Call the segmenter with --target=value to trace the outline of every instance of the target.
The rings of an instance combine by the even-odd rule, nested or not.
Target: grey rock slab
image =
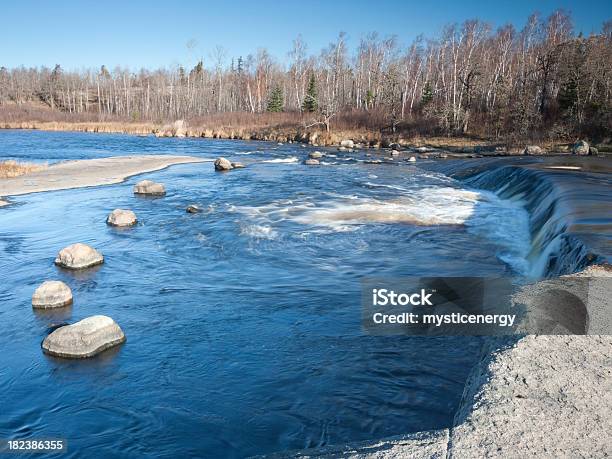
[[[119,227],[126,227],[135,225],[137,222],[137,218],[134,212],[130,210],[120,209],[115,209],[108,216],[106,221],[108,225]]]
[[[63,307],[70,305],[73,301],[73,297],[71,289],[64,282],[58,281],[45,281],[36,289],[32,297],[32,306],[37,309],[49,309]]]
[[[216,171],[228,171],[232,169],[233,169],[232,163],[227,159],[222,157],[216,159],[214,163],[214,167]]]
[[[103,263],[104,259],[102,254],[87,244],[80,243],[76,243],[62,249],[55,260],[55,264],[62,267],[70,269],[82,269],[94,266]]]
[[[124,333],[114,320],[109,317],[101,315],[95,315],[87,318],[73,324],[58,328],[45,338],[42,344],[43,351],[50,355],[67,358],[85,358],[92,357],[109,348],[122,343],[126,340]]]
[[[149,180],[142,180],[134,185],[133,190],[134,194],[141,195],[162,196],[166,194],[165,188],[163,184],[154,182]]]

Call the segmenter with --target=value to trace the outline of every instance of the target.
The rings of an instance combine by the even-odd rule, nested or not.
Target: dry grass
[[[22,163],[12,160],[8,160],[0,162],[0,178],[11,178],[16,177],[43,170],[47,168],[47,164]]]

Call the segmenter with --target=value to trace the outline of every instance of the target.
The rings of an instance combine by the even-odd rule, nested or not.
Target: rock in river
[[[354,148],[354,144],[353,140],[349,140],[347,139],[348,140],[343,140],[340,142],[340,146],[342,147],[351,149]]]
[[[189,213],[197,213],[201,212],[201,208],[199,206],[195,205],[190,205],[186,208],[186,212]]]
[[[166,192],[163,184],[158,183],[148,180],[144,180],[135,184],[134,189],[134,194],[146,195],[161,196],[165,195]]]
[[[306,159],[304,162],[305,165],[318,165],[320,164],[319,160],[315,159]]]
[[[62,249],[55,260],[55,264],[68,269],[83,269],[103,263],[104,259],[102,254],[90,246],[82,243],[76,243]]]
[[[322,153],[318,151],[314,151],[314,152],[309,153],[309,158],[312,159],[318,159],[322,158],[323,154]]]
[[[589,153],[589,145],[586,141],[582,140],[578,140],[572,147],[572,153],[576,155],[588,155]]]
[[[244,168],[246,167],[243,163],[239,162],[232,162],[231,165],[233,169]]]
[[[63,307],[72,304],[73,300],[73,296],[70,288],[64,283],[60,281],[44,281],[35,291],[32,297],[32,306],[37,309],[47,309]]]
[[[539,155],[544,153],[543,149],[540,147],[536,145],[527,145],[523,151],[524,156],[525,155]]]
[[[118,209],[114,209],[109,215],[106,221],[110,226],[125,227],[132,226],[136,224],[137,220],[136,216],[134,212],[130,210]]]
[[[221,157],[215,160],[214,165],[216,171],[228,171],[232,169],[233,167],[231,162],[225,158]]]
[[[114,320],[109,317],[101,315],[95,315],[87,318],[73,324],[58,328],[45,338],[42,344],[43,351],[48,354],[55,356],[69,358],[84,358],[91,357],[109,348],[122,343],[126,340],[124,333]]]

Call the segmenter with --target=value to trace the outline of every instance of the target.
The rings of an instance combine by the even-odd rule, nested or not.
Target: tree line
[[[133,71],[124,68],[65,71],[59,64],[53,68],[0,68],[0,104],[42,102],[52,109],[72,114],[97,114],[101,120],[117,117],[132,121],[186,119],[224,112],[303,112],[306,126],[333,127],[335,117],[349,113],[376,120],[377,126],[369,127],[395,132],[411,128],[430,133],[453,135],[475,134],[495,138],[610,136],[612,122],[612,21],[604,22],[600,32],[585,36],[574,34],[570,16],[561,10],[546,17],[531,15],[522,29],[507,25],[495,29],[478,19],[446,26],[438,37],[418,37],[407,47],[400,46],[396,38],[369,34],[351,52],[344,32],[318,54],[310,54],[302,37],[295,38],[286,60],[280,62],[262,48],[252,55],[230,59],[219,46],[204,63],[202,59],[192,66]]]

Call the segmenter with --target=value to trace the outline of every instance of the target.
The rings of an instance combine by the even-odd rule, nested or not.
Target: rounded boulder
[[[304,161],[304,164],[307,165],[311,166],[314,165],[320,165],[320,162],[316,159],[308,159]]]
[[[575,155],[588,155],[590,151],[590,147],[588,143],[587,142],[583,140],[578,140],[572,147],[572,153]]]
[[[322,153],[318,151],[314,151],[314,152],[309,153],[309,158],[312,159],[319,159],[323,157],[323,155]]]
[[[226,158],[220,157],[215,160],[214,165],[216,171],[228,171],[232,169],[233,169],[232,163],[228,160]]]
[[[104,259],[102,254],[87,244],[80,243],[76,243],[62,249],[55,260],[55,264],[62,267],[70,269],[82,269],[94,266],[103,263]]]
[[[541,147],[534,145],[527,145],[523,151],[524,156],[525,155],[539,155],[544,153],[544,151]]]
[[[87,318],[73,324],[64,326],[55,330],[45,338],[42,344],[42,348],[45,353],[58,357],[71,358],[85,358],[92,357],[107,349],[122,343],[126,340],[124,333],[116,322],[109,317],[101,315],[95,315]]]
[[[135,184],[133,190],[134,194],[141,195],[162,196],[166,194],[165,188],[163,184],[154,182],[149,180],[144,180]]]
[[[120,209],[116,209],[111,212],[107,218],[106,223],[109,225],[119,227],[127,227],[135,225],[137,222],[137,218],[134,212],[130,210]]]
[[[38,309],[48,309],[64,307],[73,303],[73,297],[71,289],[63,282],[59,281],[44,281],[35,291],[32,297],[32,307]]]

